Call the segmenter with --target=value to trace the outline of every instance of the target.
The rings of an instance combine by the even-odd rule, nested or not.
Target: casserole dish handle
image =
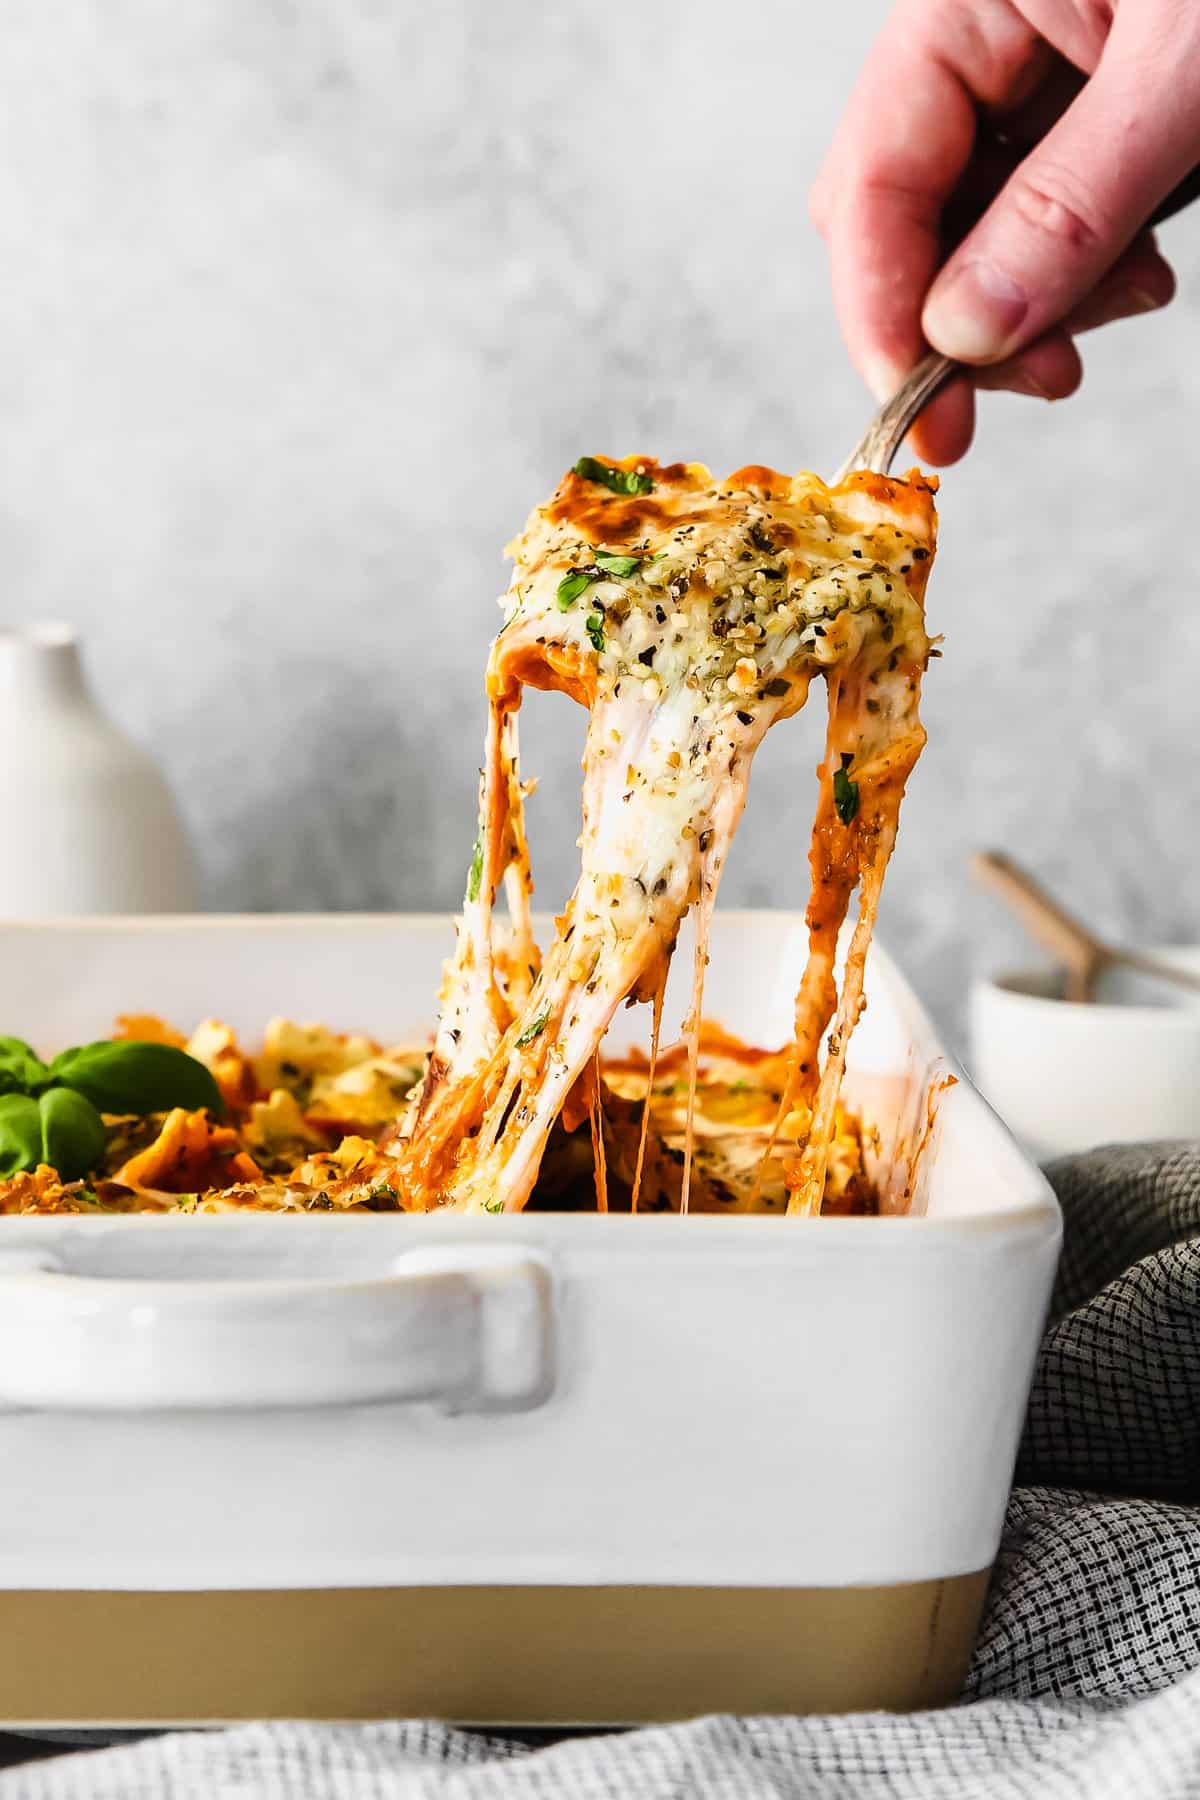
[[[433,1402],[452,1412],[526,1411],[543,1403],[553,1387],[555,1342],[554,1283],[546,1258],[532,1247],[469,1244],[413,1250],[395,1259],[387,1275],[367,1280],[188,1280],[99,1276],[71,1271],[51,1249],[0,1251],[0,1407],[96,1410],[297,1407],[382,1402]]]

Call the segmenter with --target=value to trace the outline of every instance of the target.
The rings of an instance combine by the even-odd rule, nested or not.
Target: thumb
[[[989,363],[1005,358],[1058,322],[1089,292],[1127,246],[1158,203],[1196,160],[1200,130],[1200,91],[1180,93],[1187,84],[1177,60],[1155,73],[1141,57],[1107,69],[1103,64],[1062,118],[1019,168],[934,281],[923,307],[922,328],[929,343],[942,353],[966,362]]]

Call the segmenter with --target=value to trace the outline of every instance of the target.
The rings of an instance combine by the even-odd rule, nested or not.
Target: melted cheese
[[[550,1130],[588,1074],[614,1009],[628,998],[658,1002],[682,918],[695,904],[701,920],[689,1036],[682,1206],[687,1209],[706,924],[743,806],[751,760],[767,729],[803,706],[814,676],[827,682],[829,722],[811,850],[810,958],[796,1003],[796,1041],[781,1065],[775,1138],[802,1105],[811,1127],[786,1169],[792,1211],[820,1210],[847,1041],[861,1009],[862,967],[906,778],[925,740],[918,716],[919,683],[930,651],[921,604],[936,531],[931,482],[856,473],[833,489],[814,477],[747,467],[718,486],[703,467],[634,459],[606,465],[608,481],[571,472],[510,548],[515,567],[487,674],[490,720],[480,798],[480,834],[429,1072],[395,1149],[408,1205],[518,1210],[530,1197]],[[542,963],[528,933],[529,876],[515,720],[524,686],[562,690],[587,707],[580,878]],[[861,908],[840,1002],[833,973],[837,939],[854,887],[861,886]],[[513,913],[513,939],[503,953],[492,912],[502,885]],[[824,1073],[818,1074],[820,1040],[837,1010]]]

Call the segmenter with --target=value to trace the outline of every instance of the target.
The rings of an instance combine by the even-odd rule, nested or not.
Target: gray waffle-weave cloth
[[[202,1733],[176,1732],[109,1749],[56,1757],[0,1773],[0,1800],[467,1800],[941,1800],[1182,1800],[1200,1790],[1200,1147],[1181,1143],[1101,1150],[1053,1165],[1050,1174],[1063,1206],[1067,1233],[1050,1322],[1040,1354],[1006,1529],[964,1701],[929,1713],[776,1718],[710,1717],[675,1726],[555,1741],[463,1732],[425,1721],[343,1726],[277,1722]]]

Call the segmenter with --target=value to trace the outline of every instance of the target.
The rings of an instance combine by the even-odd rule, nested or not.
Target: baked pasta
[[[145,1114],[103,1114],[104,1142],[90,1170],[74,1181],[46,1162],[0,1181],[0,1213],[226,1212],[239,1210],[380,1212],[404,1209],[394,1158],[380,1141],[392,1131],[425,1072],[427,1046],[382,1046],[366,1037],[280,1019],[269,1024],[261,1049],[250,1055],[222,1023],[206,1020],[187,1038],[156,1017],[119,1019],[113,1042],[162,1042],[180,1047],[211,1071],[220,1092],[220,1107],[177,1107]],[[706,1211],[782,1211],[788,1202],[783,1170],[793,1139],[786,1130],[758,1180],[777,1105],[776,1060],[707,1025],[702,1032],[694,1128],[693,1208]],[[679,1209],[687,1092],[686,1047],[678,1045],[660,1055],[651,1091],[647,1059],[635,1054],[603,1064],[607,1204],[629,1210],[645,1112],[650,1113],[639,1203],[644,1211]],[[570,1210],[593,1206],[596,1174],[589,1134],[554,1131],[530,1204],[543,1209]],[[840,1115],[826,1185],[825,1210],[862,1213],[878,1209],[869,1169],[873,1147],[852,1115]]]
[[[840,1103],[847,1044],[863,1006],[863,968],[906,781],[925,741],[918,712],[921,677],[935,649],[926,633],[922,600],[935,546],[934,483],[914,470],[905,481],[858,471],[836,485],[747,466],[719,484],[701,465],[581,458],[509,548],[515,567],[487,670],[488,723],[476,839],[432,1049],[391,1048],[277,1020],[252,1058],[218,1022],[202,1024],[187,1043],[152,1018],[125,1022],[128,1041],[184,1049],[218,1084],[213,1102],[82,1117],[80,1100],[0,1096],[24,1138],[23,1162],[0,1187],[2,1210],[144,1207],[516,1211],[531,1203],[664,1210],[873,1210],[862,1129]],[[824,681],[829,714],[810,848],[809,955],[795,1003],[794,1041],[772,1054],[747,1049],[702,1022],[709,921],[744,802],[753,757],[768,728],[803,708],[815,677]],[[587,708],[580,876],[546,947],[535,943],[517,723],[524,688],[557,689]],[[697,925],[691,1004],[678,1048],[661,1051],[664,987],[682,921],[694,908]],[[602,1042],[616,1008],[627,1001],[651,1008],[646,1057],[604,1061]],[[43,1126],[74,1142],[83,1178],[30,1151]],[[859,906],[838,991],[837,943],[856,889]],[[54,1071],[14,1039],[13,1066]],[[65,1066],[86,1093],[89,1046]]]

